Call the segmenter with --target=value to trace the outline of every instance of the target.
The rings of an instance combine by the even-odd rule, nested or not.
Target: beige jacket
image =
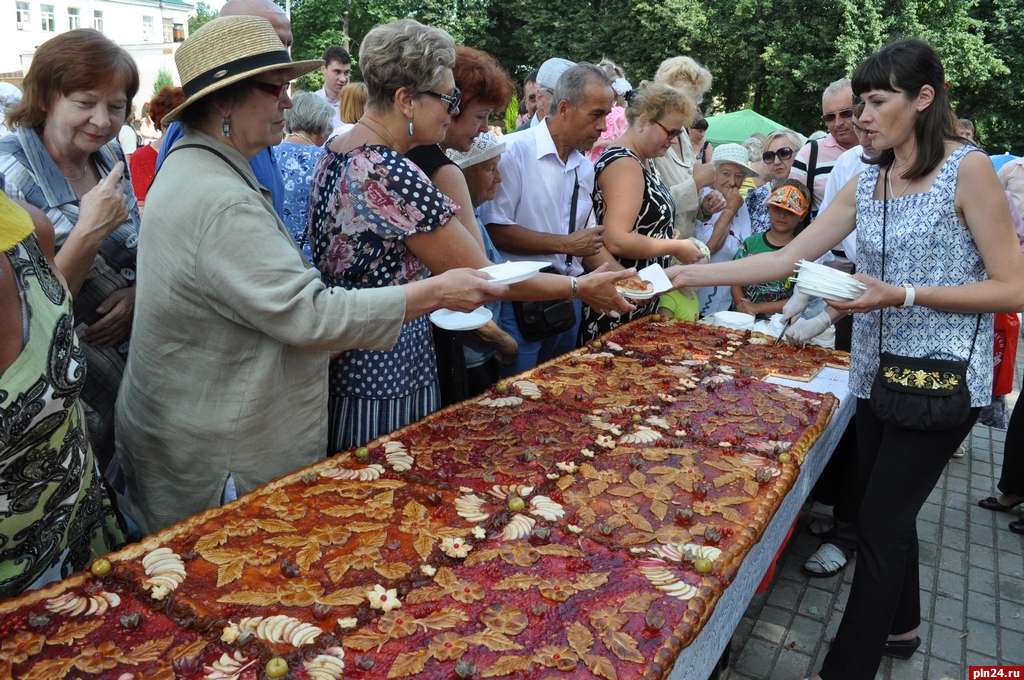
[[[688,136],[685,132],[679,138],[680,144],[673,144],[665,155],[654,159],[654,164],[661,178],[669,189],[675,205],[675,214],[674,221],[676,238],[689,238],[695,235],[695,220],[700,202],[700,196],[693,178],[693,170],[695,158]],[[678,151],[681,144],[683,151],[682,156]]]
[[[397,342],[405,313],[405,293],[397,287],[351,291],[325,287],[301,253],[273,209],[268,192],[259,189],[248,162],[236,151],[203,134],[189,131],[177,145],[196,143],[218,150],[251,183],[252,187],[223,159],[204,149],[181,149],[169,155],[149,193],[139,244],[137,292],[131,349],[117,404],[118,457],[126,479],[126,511],[149,533],[219,503],[227,476],[233,477],[239,494],[322,457],[327,447],[328,352],[357,348],[388,351]]]

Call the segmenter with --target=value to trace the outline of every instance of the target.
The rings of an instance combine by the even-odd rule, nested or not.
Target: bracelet
[[[578,295],[578,282],[576,277],[570,277],[571,290],[570,293],[570,299],[575,299]]]
[[[915,288],[909,284],[903,284],[905,291],[905,298],[903,304],[900,306],[903,308],[908,308],[913,306],[915,301],[916,293]]]

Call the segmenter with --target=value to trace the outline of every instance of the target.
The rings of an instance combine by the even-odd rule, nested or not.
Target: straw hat
[[[453,149],[446,150],[447,156],[461,168],[464,169],[491,159],[501,154],[505,148],[505,142],[487,130],[476,137],[468,151],[464,152]]]
[[[289,81],[322,66],[322,60],[291,61],[290,55],[268,20],[253,16],[228,16],[214,19],[203,26],[181,44],[175,54],[175,61],[186,100],[161,119],[164,126],[178,118],[183,110],[209,94],[257,74],[285,70]]]

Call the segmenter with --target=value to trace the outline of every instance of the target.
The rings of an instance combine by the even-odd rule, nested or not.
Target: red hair
[[[472,103],[478,102],[490,105],[496,110],[504,110],[513,93],[513,86],[507,74],[492,56],[480,50],[465,46],[457,46],[456,51],[456,58],[453,72],[455,83],[462,93],[462,109]]]
[[[106,86],[119,80],[123,84],[129,109],[139,86],[139,75],[135,62],[126,51],[94,29],[76,29],[59,35],[40,45],[35,52],[28,72],[23,81],[23,100],[6,116],[9,126],[22,126],[39,129],[46,122],[46,112],[60,96],[79,91],[86,91]]]
[[[186,100],[186,98],[181,87],[164,86],[153,98],[149,103],[149,118],[157,129],[163,129],[161,121],[163,117]]]

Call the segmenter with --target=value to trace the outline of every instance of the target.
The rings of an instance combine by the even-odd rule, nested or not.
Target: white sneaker
[[[962,443],[961,444],[952,455],[952,457],[960,459],[964,458],[967,454],[967,448],[966,444]]]

